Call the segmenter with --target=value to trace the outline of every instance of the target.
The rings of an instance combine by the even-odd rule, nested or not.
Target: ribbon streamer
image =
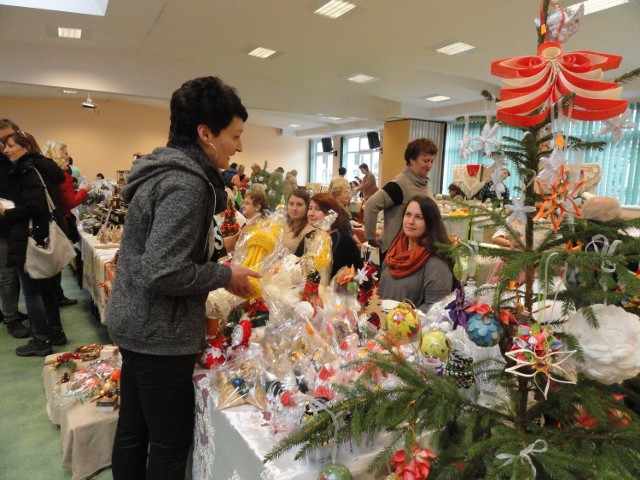
[[[467,242],[463,241],[459,241],[470,251],[467,268],[467,272],[462,272],[463,277],[460,282],[466,282],[469,277],[473,278],[475,274],[476,263],[479,252],[479,244],[475,241],[471,241]]]
[[[585,252],[591,247],[597,253],[601,253],[606,256],[613,256],[614,253],[617,247],[621,242],[621,240],[615,240],[610,244],[608,239],[603,235],[594,235],[591,241],[585,248]],[[613,273],[616,271],[616,265],[612,262],[606,259],[604,259],[600,265],[602,272]],[[599,244],[603,245],[600,250]]]
[[[501,467],[507,466],[513,464],[518,459],[523,463],[528,463],[531,469],[533,478],[536,478],[536,468],[533,464],[531,457],[534,453],[545,453],[548,449],[547,442],[541,439],[537,439],[536,441],[521,451],[520,451],[518,455],[506,454],[500,454],[496,456],[497,459],[502,460],[506,460]],[[515,471],[512,475],[511,480],[516,480]],[[541,447],[536,448],[540,441]]]

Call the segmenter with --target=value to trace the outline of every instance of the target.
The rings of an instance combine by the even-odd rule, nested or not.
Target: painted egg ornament
[[[416,337],[418,333],[420,325],[419,317],[411,306],[406,303],[401,303],[389,311],[386,318],[386,328],[390,335],[397,338],[406,339],[412,339]]]
[[[467,323],[466,332],[470,340],[477,345],[481,347],[491,347],[497,345],[504,332],[504,328],[500,320],[491,315],[477,313],[469,318],[468,317]]]
[[[440,331],[432,331],[423,335],[420,344],[420,350],[425,357],[436,357],[443,361],[448,359],[451,348],[451,344],[449,339],[446,334]]]
[[[332,464],[328,464],[321,468],[318,475],[318,480],[353,480],[354,478],[352,474],[348,468],[344,465],[339,463],[334,463]]]

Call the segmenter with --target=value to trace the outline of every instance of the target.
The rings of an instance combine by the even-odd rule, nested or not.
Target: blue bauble
[[[466,332],[470,340],[477,345],[483,347],[491,347],[497,345],[504,333],[504,328],[501,322],[493,316],[476,313],[467,320]]]
[[[318,476],[318,480],[353,480],[353,476],[349,470],[345,465],[337,463],[326,465],[320,470]]]

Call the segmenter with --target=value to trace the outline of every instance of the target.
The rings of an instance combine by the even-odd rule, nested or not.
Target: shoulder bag
[[[33,235],[33,222],[31,218],[29,221],[29,236],[27,240],[27,245],[25,265],[25,270],[32,279],[41,279],[50,278],[54,276],[58,273],[76,257],[76,253],[74,248],[70,241],[56,222],[53,215],[55,207],[40,173],[34,168],[35,171],[44,187],[50,216],[49,223],[49,230],[48,235],[44,242],[44,246],[38,245]]]

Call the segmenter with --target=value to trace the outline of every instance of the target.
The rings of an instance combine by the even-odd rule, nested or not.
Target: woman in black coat
[[[33,332],[33,338],[27,345],[16,348],[17,356],[45,356],[52,353],[51,345],[63,345],[67,343],[60,319],[60,313],[53,279],[32,279],[24,268],[30,219],[33,226],[33,236],[39,244],[43,244],[48,235],[50,214],[45,193],[45,185],[52,199],[57,200],[57,184],[61,182],[54,169],[49,168],[51,164],[61,173],[53,161],[42,156],[38,144],[30,134],[20,130],[6,138],[4,153],[14,165],[8,174],[8,182],[10,186],[15,207],[7,210],[0,204],[0,213],[10,226],[8,242],[8,265],[17,267]]]

